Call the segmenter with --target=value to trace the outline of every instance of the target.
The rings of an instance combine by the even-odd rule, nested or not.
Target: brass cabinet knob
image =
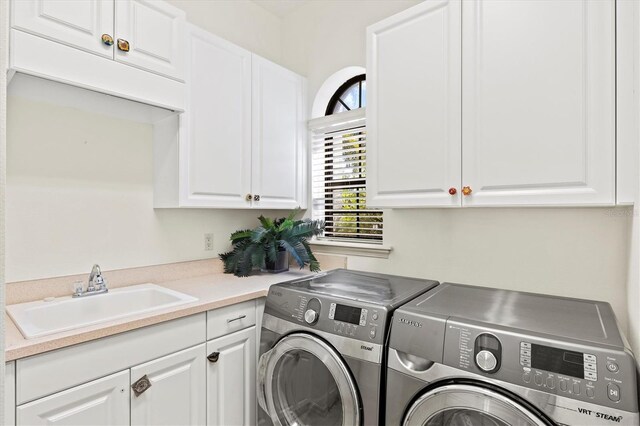
[[[462,192],[464,196],[467,196],[471,194],[472,193],[472,189],[468,186],[464,186],[462,189]]]
[[[457,191],[458,190],[454,187],[451,187],[448,191],[449,194],[453,196],[454,195],[456,195]]]
[[[260,195],[254,195],[253,199],[255,200],[253,201],[260,201]]]
[[[252,194],[248,194],[245,196],[245,200],[247,201],[251,201],[253,197]]]
[[[118,49],[124,52],[129,52],[130,48],[129,42],[126,40],[118,38],[117,41],[117,43]]]
[[[114,43],[113,37],[108,34],[102,34],[101,39],[103,43],[104,44],[108,46],[112,46]]]

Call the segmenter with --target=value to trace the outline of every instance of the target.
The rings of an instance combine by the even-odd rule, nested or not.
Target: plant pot
[[[265,267],[264,271],[271,273],[278,273],[285,272],[289,270],[289,257],[287,251],[278,251],[277,254],[276,261],[271,263],[268,259],[265,263]]]

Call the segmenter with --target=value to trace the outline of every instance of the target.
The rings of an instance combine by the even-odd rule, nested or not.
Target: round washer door
[[[479,386],[464,384],[451,384],[434,388],[424,394],[413,403],[407,412],[403,422],[404,426],[509,426],[546,426],[550,423],[517,401],[490,389]]]
[[[281,339],[272,349],[261,356],[259,362],[259,402],[263,410],[267,412],[275,425],[294,425],[298,426],[311,425],[361,425],[361,410],[357,388],[347,366],[335,349],[321,339],[307,333],[293,333]]]

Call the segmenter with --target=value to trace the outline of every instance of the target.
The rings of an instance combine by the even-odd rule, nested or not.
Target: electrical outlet
[[[207,251],[212,251],[214,248],[214,234],[212,233],[205,233],[204,236],[204,250]]]

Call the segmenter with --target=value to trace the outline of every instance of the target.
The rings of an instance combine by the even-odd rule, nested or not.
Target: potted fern
[[[301,269],[308,265],[311,271],[316,272],[320,270],[319,263],[313,254],[308,243],[309,238],[321,234],[324,229],[324,222],[318,220],[302,219],[293,219],[299,210],[295,210],[287,218],[273,219],[259,216],[260,226],[252,230],[242,230],[234,232],[230,237],[233,247],[231,251],[219,255],[224,264],[224,272],[233,274],[240,277],[248,276],[255,267],[273,273],[283,272],[289,270],[289,254]]]

